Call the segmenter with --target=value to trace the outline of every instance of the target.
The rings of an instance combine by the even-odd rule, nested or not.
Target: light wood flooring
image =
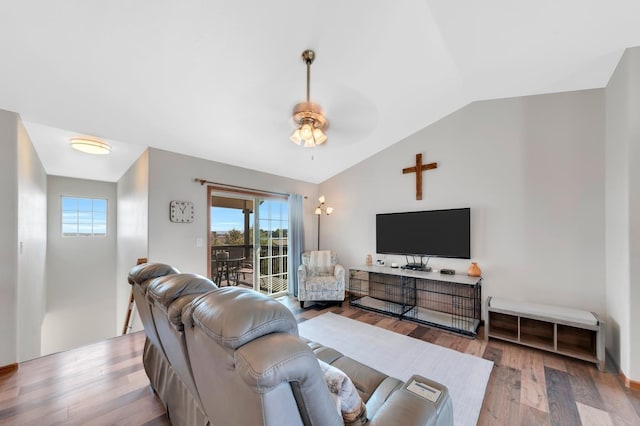
[[[432,328],[394,319],[348,306],[314,306],[301,310],[295,299],[286,297],[278,299],[292,310],[300,322],[329,311],[445,347],[491,360],[495,363],[486,392],[478,425],[640,425],[640,392],[626,389],[611,366],[604,372],[599,372],[595,365],[495,340],[485,343],[482,328],[477,339],[471,339]],[[0,424],[23,425],[75,424],[160,425],[169,425],[162,406],[149,386],[141,361],[144,336],[141,332],[21,363],[19,371],[0,376]]]

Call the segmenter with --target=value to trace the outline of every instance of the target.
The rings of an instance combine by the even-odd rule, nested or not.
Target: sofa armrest
[[[334,268],[334,275],[335,277],[342,286],[344,289],[345,279],[345,269],[342,265],[338,264],[336,264]]]
[[[302,418],[309,418],[309,424],[320,424],[330,426],[342,425],[342,419],[330,394],[317,358],[308,345],[301,339],[294,335],[283,333],[271,333],[253,340],[238,348],[234,355],[235,367],[240,378],[255,392],[261,394],[266,394],[278,388],[289,387],[292,393],[292,399],[279,391],[280,397],[284,396],[278,406],[270,407],[275,410],[288,410],[292,408],[290,404],[294,399]],[[295,416],[291,418],[291,424],[300,424],[293,420]]]
[[[306,282],[307,276],[307,270],[305,265],[299,265],[297,273],[299,283],[300,282]]]
[[[453,415],[451,399],[447,388],[443,385],[418,375],[413,375],[402,388],[393,393],[379,409],[369,423],[370,426],[377,426],[393,424],[412,425],[427,425],[448,426],[453,425]],[[441,393],[437,400],[433,402],[414,393],[406,388],[411,384],[413,380],[427,385],[440,391]]]
[[[299,300],[304,300],[306,295],[306,289],[307,273],[306,266],[303,264],[298,267],[297,275],[298,281],[298,296]]]
[[[338,264],[337,263],[334,267],[334,275],[336,279],[339,279],[344,277],[345,275],[345,269],[342,265]]]

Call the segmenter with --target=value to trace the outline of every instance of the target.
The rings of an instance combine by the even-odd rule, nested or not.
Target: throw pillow
[[[344,421],[345,425],[363,425],[367,423],[366,407],[352,381],[343,371],[324,362],[319,359],[319,363],[324,375],[325,380],[332,397],[335,401],[337,410],[341,415]]]

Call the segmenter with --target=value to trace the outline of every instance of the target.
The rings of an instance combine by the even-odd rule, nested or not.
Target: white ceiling
[[[208,0],[78,0],[59,2],[44,0],[0,1],[0,108],[20,113],[48,174],[116,181],[147,146],[163,149],[312,182],[319,183],[474,100],[604,87],[625,48],[640,45],[640,1],[593,0],[531,1],[495,0],[310,1]],[[292,144],[288,138],[293,129],[290,110],[305,97],[305,66],[299,55],[309,47],[318,54],[311,73],[311,98],[323,107],[330,122],[327,143],[310,151]],[[68,147],[68,136],[86,134],[104,138],[115,147],[111,156],[91,157],[78,155]]]

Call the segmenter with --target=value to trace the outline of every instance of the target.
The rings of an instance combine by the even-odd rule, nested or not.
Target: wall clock
[[[170,221],[176,223],[189,223],[193,222],[194,218],[194,206],[192,202],[184,201],[170,201]]]

